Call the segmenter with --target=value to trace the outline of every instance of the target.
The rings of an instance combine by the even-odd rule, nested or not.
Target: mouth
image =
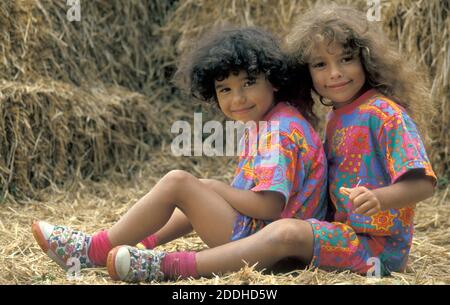
[[[333,89],[340,89],[351,83],[353,81],[349,80],[351,81],[337,83],[335,84],[327,85],[328,88]]]
[[[255,107],[255,105],[252,105],[252,106],[245,108],[235,110],[231,110],[232,114],[233,113],[239,114],[244,113],[249,111]]]

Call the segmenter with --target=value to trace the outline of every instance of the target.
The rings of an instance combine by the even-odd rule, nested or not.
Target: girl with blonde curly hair
[[[306,84],[312,92],[318,95],[323,104],[332,108],[327,118],[325,146],[329,168],[329,194],[335,211],[334,222],[311,221],[313,231],[311,239],[313,244],[312,263],[318,267],[335,270],[350,270],[364,275],[372,268],[373,257],[379,260],[380,276],[405,270],[408,256],[412,244],[414,207],[416,203],[433,195],[436,179],[418,131],[426,132],[425,118],[430,118],[429,93],[424,76],[413,69],[384,34],[379,24],[367,21],[365,14],[351,7],[333,6],[317,7],[299,18],[286,38],[288,52],[295,63],[309,71]]]

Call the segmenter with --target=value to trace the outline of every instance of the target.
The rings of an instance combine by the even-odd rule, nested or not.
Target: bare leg
[[[155,233],[159,245],[161,245],[176,239],[180,237],[184,236],[193,231],[193,228],[189,220],[183,212],[176,208],[174,212],[169,220],[160,230]],[[198,179],[203,183],[208,186],[209,179]]]
[[[257,263],[256,269],[260,270],[273,265],[280,260],[289,257],[295,257],[306,263],[310,262],[312,258],[313,248],[313,232],[309,223],[305,221],[294,219],[283,219],[274,222],[265,227],[260,231],[246,238],[232,242],[213,248],[198,252],[196,256],[198,275],[207,277],[216,274],[234,271],[237,271],[245,265],[244,260],[251,266]]]
[[[134,245],[150,234],[158,231],[166,224],[177,206],[185,214],[200,237],[209,247],[214,247],[228,242],[231,236],[232,230],[237,213],[223,198],[195,177],[185,171],[175,170],[170,172],[159,181],[148,194],[143,197],[107,232],[112,246],[121,245]]]
[[[174,212],[168,222],[159,230],[155,234],[158,241],[158,245],[162,245],[178,238],[184,236],[193,231],[193,228],[189,220],[183,212],[177,208],[176,208]]]

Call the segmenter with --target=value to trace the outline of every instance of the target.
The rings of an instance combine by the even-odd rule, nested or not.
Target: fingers
[[[347,196],[349,196],[351,192],[352,189],[351,188],[341,187],[339,190],[341,193]]]
[[[350,188],[341,187],[340,192],[348,196],[350,201],[352,202],[354,213],[363,215],[367,216],[371,216],[379,212],[380,210],[379,204],[378,200],[372,191],[371,191],[365,187],[361,186],[362,187]]]
[[[356,198],[360,196],[361,195],[365,194],[370,191],[365,187],[363,186],[359,187],[357,187],[349,190],[351,190],[349,197],[350,200],[354,202]]]
[[[375,202],[371,201],[367,201],[369,202],[366,202],[357,208],[353,210],[355,214],[360,214],[366,216],[371,216],[379,212],[379,210]]]
[[[362,194],[367,193],[365,192],[370,191],[365,187],[361,187],[351,188],[341,187],[339,190],[341,193],[349,197],[350,200],[353,201],[359,196]]]
[[[369,191],[367,190],[368,191],[358,192],[352,192],[349,197],[349,198],[353,205],[355,209],[360,206],[367,202],[373,201],[375,199],[374,198],[373,194]]]

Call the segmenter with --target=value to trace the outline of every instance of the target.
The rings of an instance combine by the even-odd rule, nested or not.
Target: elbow
[[[418,188],[421,190],[422,200],[423,200],[427,199],[433,196],[435,192],[435,184],[433,180],[429,179],[425,179],[419,183],[421,183],[420,187],[418,184]]]
[[[434,195],[435,191],[436,187],[435,189],[435,184],[433,183],[434,182],[428,181],[427,186],[427,196],[428,194],[427,198],[432,197]]]

